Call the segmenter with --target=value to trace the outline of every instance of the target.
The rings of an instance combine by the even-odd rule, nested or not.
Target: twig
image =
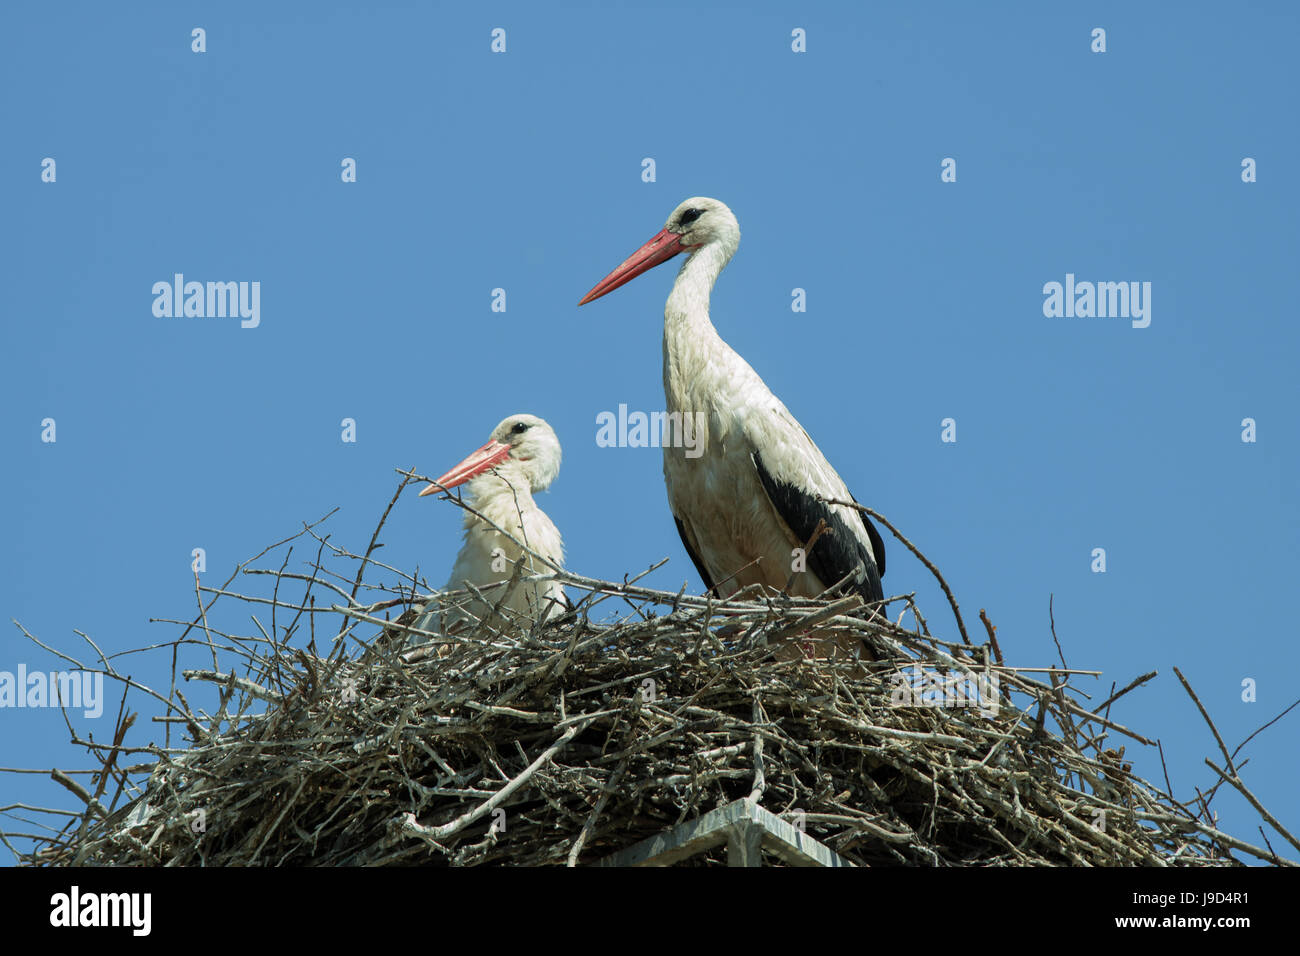
[[[823,499],[828,504],[853,508],[879,521],[922,562],[938,581],[952,609],[960,633],[965,644],[974,646],[970,640],[960,613],[956,599],[943,576],[929,559],[885,518],[874,510],[853,501],[845,501],[834,499]]]

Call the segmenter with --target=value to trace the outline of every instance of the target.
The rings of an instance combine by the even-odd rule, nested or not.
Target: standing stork
[[[489,441],[420,492],[420,496],[446,491],[467,482],[472,512],[466,512],[464,541],[444,590],[462,589],[468,583],[479,589],[484,598],[470,597],[454,602],[431,598],[413,626],[419,630],[455,634],[485,620],[505,595],[501,619],[496,621],[497,627],[525,627],[563,612],[567,602],[560,582],[518,583],[507,596],[503,586],[489,587],[510,580],[518,563],[523,562],[522,575],[545,574],[563,565],[562,539],[552,520],[537,506],[532,495],[547,488],[560,471],[561,448],[551,425],[536,416],[520,413],[506,418],[492,431]]]
[[[739,246],[739,222],[724,202],[699,196],[683,202],[672,212],[663,229],[596,285],[578,304],[591,302],[680,253],[687,253],[666,303],[664,315],[663,372],[669,422],[700,422],[704,431],[692,440],[694,458],[663,440],[665,477],[670,507],[684,545],[707,588],[723,598],[756,583],[803,596],[814,597],[841,583],[868,602],[881,602],[885,556],[882,538],[864,514],[846,506],[826,504],[827,500],[854,501],[846,485],[802,427],[747,362],[721,339],[709,318],[710,294],[714,283]],[[799,565],[797,557],[823,520],[828,528],[805,556],[806,571],[791,574]]]

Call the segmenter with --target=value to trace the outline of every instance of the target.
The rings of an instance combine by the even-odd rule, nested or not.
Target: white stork
[[[709,318],[710,294],[716,279],[736,251],[741,233],[731,209],[716,199],[696,197],[679,204],[658,233],[591,290],[578,305],[594,300],[682,252],[687,252],[664,311],[663,373],[669,423],[675,413],[704,424],[704,435],[692,437],[692,458],[678,442],[663,441],[665,477],[670,507],[684,545],[707,588],[724,598],[753,583],[783,590],[798,567],[795,549],[803,549],[822,520],[829,528],[805,556],[806,570],[793,575],[790,594],[813,597],[842,582],[868,602],[881,602],[885,555],[881,537],[863,513],[824,500],[853,501],[846,485],[801,426],[746,361],[720,338]]]
[[[492,432],[489,441],[420,492],[420,496],[446,491],[469,481],[469,504],[478,514],[466,512],[464,541],[444,590],[463,589],[468,582],[480,590],[488,603],[471,596],[442,605],[436,596],[428,602],[413,626],[423,631],[455,634],[486,618],[505,593],[504,587],[487,588],[494,583],[509,581],[521,559],[523,575],[546,574],[563,565],[562,539],[552,520],[537,506],[532,495],[547,488],[559,473],[562,449],[550,424],[533,415],[517,414],[504,419]],[[560,582],[517,584],[501,608],[504,619],[493,622],[498,629],[525,627],[563,612],[568,605]]]

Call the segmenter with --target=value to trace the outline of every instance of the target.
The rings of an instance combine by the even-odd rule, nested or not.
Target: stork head
[[[521,413],[507,417],[492,430],[489,441],[420,492],[421,496],[451,489],[495,469],[522,475],[533,492],[544,490],[559,474],[561,451],[557,436],[549,424],[537,416]]]
[[[610,292],[639,275],[683,252],[693,255],[704,248],[717,248],[721,253],[721,263],[725,264],[736,250],[740,237],[739,225],[732,211],[721,201],[706,197],[694,197],[684,201],[673,210],[663,229],[596,285],[578,304],[583,305]]]

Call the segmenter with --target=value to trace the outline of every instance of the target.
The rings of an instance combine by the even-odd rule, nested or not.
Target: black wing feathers
[[[695,566],[708,591],[717,594],[714,582],[700,558],[691,545],[686,534],[682,521],[674,515],[675,524],[684,547]]]
[[[868,534],[872,546],[872,550],[877,560],[877,570],[882,579],[886,572],[884,543],[880,535],[865,513],[857,512]],[[850,493],[850,499],[857,505],[856,498]]]
[[[760,453],[755,451],[752,457],[762,484],[770,500],[784,521],[799,539],[806,542],[812,537],[820,520],[824,520],[831,531],[819,538],[807,557],[807,566],[828,588],[862,567],[864,573],[860,582],[848,586],[868,602],[881,601],[884,597],[880,577],[883,570],[883,543],[874,528],[860,512],[873,548],[882,558],[879,568],[858,537],[838,514],[825,504],[794,485],[775,479],[764,465]]]

